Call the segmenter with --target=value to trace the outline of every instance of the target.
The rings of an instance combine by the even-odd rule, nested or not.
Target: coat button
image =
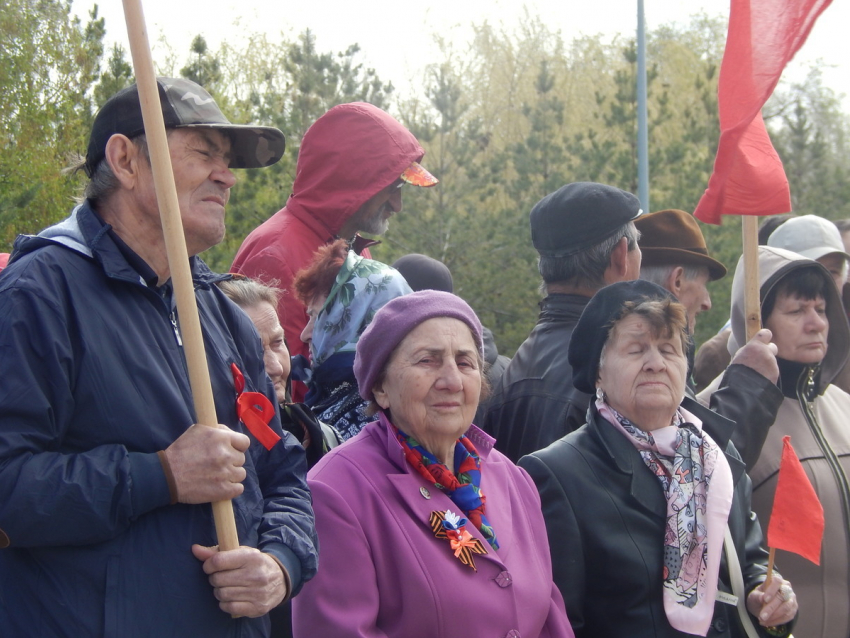
[[[419,488],[420,490],[421,495],[426,499],[430,499],[431,498],[430,491],[425,487],[423,486]]]
[[[512,585],[512,577],[508,571],[502,571],[495,579],[496,583],[501,587],[504,588],[508,587]]]
[[[512,629],[505,636],[505,638],[521,638],[521,633],[518,631],[520,630]]]

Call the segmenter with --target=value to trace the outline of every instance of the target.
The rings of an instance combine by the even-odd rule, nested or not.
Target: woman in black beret
[[[576,636],[635,637],[726,636],[731,637],[788,636],[797,611],[796,598],[788,583],[776,572],[766,589],[767,559],[761,529],[750,508],[751,483],[729,437],[733,424],[684,396],[687,367],[686,310],[663,289],[646,281],[619,282],[601,289],[587,305],[572,336],[568,352],[576,388],[597,397],[591,404],[586,425],[546,448],[521,459],[520,465],[530,473],[540,493],[552,555],[554,580],[562,592]]]

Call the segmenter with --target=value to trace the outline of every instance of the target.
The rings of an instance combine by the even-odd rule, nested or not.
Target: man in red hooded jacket
[[[360,237],[358,232],[380,235],[387,230],[389,218],[402,209],[401,187],[406,184],[431,187],[439,181],[418,164],[425,152],[411,132],[386,112],[368,103],[350,103],[333,107],[315,122],[304,135],[299,153],[293,190],[285,206],[247,236],[236,255],[231,270],[262,281],[285,291],[278,304],[278,312],[291,354],[309,356],[309,347],[298,339],[307,322],[306,309],[290,291],[294,275],[309,263],[319,247],[340,237],[350,239],[352,248],[366,257],[370,257],[367,247],[375,243]]]

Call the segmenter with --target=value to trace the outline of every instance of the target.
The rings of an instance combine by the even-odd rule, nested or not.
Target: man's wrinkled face
[[[262,301],[256,305],[243,308],[255,326],[262,342],[265,371],[273,382],[278,402],[283,403],[286,399],[286,385],[291,366],[289,353],[284,340],[284,331],[280,324],[276,309],[268,302]]]
[[[374,235],[382,235],[387,231],[390,217],[402,210],[402,201],[401,188],[404,183],[400,178],[365,202],[354,215],[351,221],[357,232],[362,232]]]
[[[195,255],[221,242],[225,234],[225,207],[236,179],[230,168],[230,139],[215,129],[193,128],[177,128],[169,131],[168,142],[175,183],[188,254]],[[148,208],[158,219],[159,213],[154,192],[152,173],[148,162],[146,167],[145,186]]]
[[[681,285],[676,295],[680,303],[685,306],[687,313],[689,333],[694,334],[696,318],[699,313],[710,310],[712,306],[710,295],[707,288],[707,285],[710,279],[710,273],[706,267],[695,279],[690,279],[683,277]]]
[[[627,253],[627,265],[626,280],[634,280],[640,278],[640,269],[642,261],[642,252],[639,246],[635,243],[634,248]]]

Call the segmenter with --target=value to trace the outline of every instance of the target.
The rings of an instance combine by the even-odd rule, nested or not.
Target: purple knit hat
[[[463,300],[454,294],[432,290],[424,290],[395,298],[382,307],[376,314],[357,342],[355,359],[353,369],[358,384],[360,396],[367,401],[373,400],[372,388],[395,348],[414,328],[428,319],[444,317],[457,319],[469,326],[482,357],[483,353],[482,327],[478,318],[470,306]]]

